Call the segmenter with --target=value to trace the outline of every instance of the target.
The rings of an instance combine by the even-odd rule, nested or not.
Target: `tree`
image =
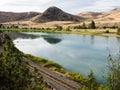
[[[117,34],[120,35],[120,28],[117,29]]]
[[[111,55],[109,55],[108,60],[109,60],[108,67],[109,71],[107,79],[107,85],[109,89],[110,90],[120,90],[120,55],[117,55],[119,56],[115,59],[113,59]]]
[[[92,20],[90,24],[89,25],[90,30],[91,29],[95,29],[96,28],[94,20],[93,22]]]
[[[66,31],[71,31],[70,27],[69,25],[66,29]]]
[[[0,24],[0,28],[2,28],[3,24]]]
[[[83,29],[87,29],[86,24],[84,22],[82,26]]]
[[[57,28],[55,29],[61,31],[63,29],[62,26],[56,25],[55,27]]]

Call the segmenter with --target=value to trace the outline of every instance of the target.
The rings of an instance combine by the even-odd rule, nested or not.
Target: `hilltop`
[[[40,15],[37,16],[37,19],[36,17],[34,21],[39,23],[42,22],[56,21],[80,21],[81,18],[77,16],[69,14],[70,13],[67,13],[56,7],[50,7],[46,10],[44,11],[46,12],[44,12]]]

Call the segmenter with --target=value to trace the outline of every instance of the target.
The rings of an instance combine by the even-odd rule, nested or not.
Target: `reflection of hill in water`
[[[42,36],[44,40],[50,44],[56,44],[62,41],[63,40],[57,37],[59,36],[51,35],[41,35],[41,38]]]
[[[55,38],[58,36],[50,35],[39,35],[29,34],[17,32],[4,32],[7,34],[11,37],[12,40],[14,40],[18,38],[27,39],[34,39],[42,37],[44,40],[50,44],[56,44],[62,41],[63,40],[59,38]]]
[[[6,32],[6,34],[7,34],[12,38],[10,39],[15,40],[17,38],[30,39],[34,39],[39,37],[41,36],[31,34],[27,34],[18,32]]]
[[[44,40],[51,44],[56,44],[62,41],[60,40],[62,39],[48,37],[44,37]]]

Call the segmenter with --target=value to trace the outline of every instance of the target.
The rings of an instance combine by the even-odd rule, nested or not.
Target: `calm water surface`
[[[27,33],[17,33],[16,37],[14,37],[14,43],[17,48],[25,53],[31,54],[33,55],[42,57],[53,61],[63,66],[66,70],[77,72],[87,76],[90,72],[92,69],[96,77],[100,82],[103,81],[103,76],[107,70],[107,58],[109,54],[109,51],[112,55],[116,55],[119,51],[120,42],[120,38],[112,37],[93,36],[89,35],[85,35],[69,34],[63,34],[45,33],[31,33],[25,32]],[[14,34],[15,36],[15,33]]]

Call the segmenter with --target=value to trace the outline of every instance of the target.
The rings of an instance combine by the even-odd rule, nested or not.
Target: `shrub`
[[[56,28],[55,29],[60,31],[64,28],[61,26],[57,25],[55,26]]]
[[[105,33],[110,33],[109,30],[106,30]]]
[[[120,35],[120,28],[117,29],[117,34]]]
[[[90,30],[91,29],[95,29],[96,28],[94,20],[93,22],[92,20],[90,24],[89,25]]]

